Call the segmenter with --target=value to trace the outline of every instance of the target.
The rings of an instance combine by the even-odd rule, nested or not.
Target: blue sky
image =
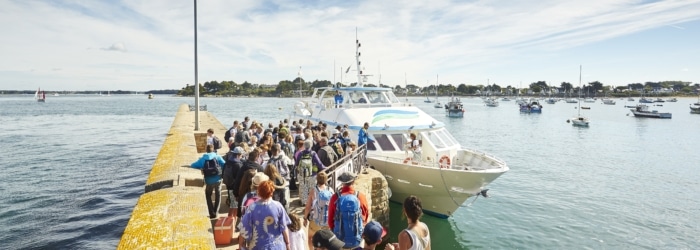
[[[636,82],[674,80],[700,83],[700,1],[642,1],[620,0],[560,1],[315,1],[199,0],[198,5],[199,82],[231,80],[267,84],[294,79],[300,67],[304,80],[355,80],[353,71],[346,75],[343,70],[354,63],[355,28],[358,29],[364,72],[376,75],[372,80],[393,86],[406,82],[422,86],[438,83],[484,85],[488,82],[503,86],[523,86],[541,80],[557,86],[564,80],[577,85],[579,65],[583,65],[583,82],[599,81],[606,85],[618,86]],[[11,1],[0,1],[0,56],[0,89],[97,90],[132,90],[177,89],[194,82],[193,2],[161,0],[89,1]]]

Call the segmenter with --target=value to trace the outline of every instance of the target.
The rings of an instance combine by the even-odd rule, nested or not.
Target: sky
[[[362,0],[358,1],[200,0],[197,5],[198,82],[231,80],[238,83],[275,84],[283,80],[293,80],[300,74],[305,81],[322,80],[356,82],[355,67],[346,74],[346,69],[355,63],[355,38],[359,39],[363,73],[372,75],[370,82],[392,86],[410,84],[425,86],[436,84],[469,85],[497,84],[501,86],[526,87],[532,82],[543,81],[555,86],[565,81],[578,86],[580,64],[583,84],[597,80],[606,85],[619,86],[650,81],[678,80],[699,83],[700,77],[700,0],[668,1],[602,0],[574,1],[549,0],[531,1],[494,0],[488,1],[390,1]],[[39,87],[48,90],[137,90],[178,89],[195,83],[194,1],[172,0],[72,1],[0,0],[0,90],[30,90]]]

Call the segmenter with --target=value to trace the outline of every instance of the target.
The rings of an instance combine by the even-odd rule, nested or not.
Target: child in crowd
[[[288,225],[289,234],[290,250],[304,250],[308,249],[306,230],[302,224],[300,218],[296,215],[294,213],[288,212],[288,215],[292,223]]]

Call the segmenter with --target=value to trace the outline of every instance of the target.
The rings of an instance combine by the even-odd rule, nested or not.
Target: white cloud
[[[116,51],[125,52],[127,51],[123,43],[116,43],[114,44],[113,44],[109,47],[105,48],[102,48],[102,50],[111,51]]]
[[[640,81],[676,79],[680,76],[645,69],[654,67],[643,63],[658,60],[663,53],[677,54],[678,67],[697,66],[698,50],[682,51],[682,46],[670,45],[662,49],[666,40],[638,41],[620,49],[611,45],[615,39],[668,27],[685,37],[700,33],[687,23],[699,20],[700,1],[661,1],[646,3],[632,0],[571,2],[549,0],[534,2],[512,1],[482,1],[468,2],[443,0],[427,2],[369,1],[308,2],[211,0],[198,2],[199,81],[228,80],[273,84],[281,80],[295,78],[299,66],[303,66],[304,78],[308,80],[323,79],[340,80],[341,69],[354,64],[354,31],[357,26],[365,71],[382,75],[382,83],[403,85],[405,73],[410,84],[434,83],[435,75],[439,73],[441,83],[485,84],[487,78],[504,85],[547,79],[574,81],[579,63],[584,63],[601,82]],[[194,69],[193,32],[193,7],[191,2],[130,0],[123,3],[93,1],[69,3],[3,1],[0,5],[0,23],[7,32],[0,36],[2,59],[0,63],[0,89],[24,89],[18,81],[47,82],[58,89],[129,89],[138,90],[180,88],[193,82]],[[639,79],[639,75],[627,67],[646,71],[644,75],[655,79]],[[634,46],[642,47],[636,51],[620,52]],[[344,79],[354,79],[353,75],[344,75]]]

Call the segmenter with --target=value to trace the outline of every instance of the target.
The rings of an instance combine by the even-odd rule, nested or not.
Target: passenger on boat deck
[[[336,108],[340,108],[343,102],[343,97],[342,95],[338,90],[334,98],[335,102],[335,106]]]
[[[411,133],[410,136],[411,140],[410,145],[410,149],[412,150],[413,154],[413,161],[416,162],[420,162],[422,158],[422,150],[419,139],[418,141],[417,139],[417,135],[415,133]]]

